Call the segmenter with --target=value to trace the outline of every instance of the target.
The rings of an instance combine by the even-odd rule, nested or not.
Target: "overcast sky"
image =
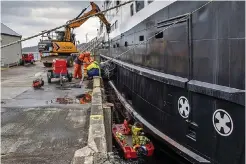
[[[65,24],[69,20],[74,18],[86,7],[90,4],[89,1],[1,1],[1,21],[6,25],[18,33],[24,38],[38,33],[44,30],[46,30]],[[82,25],[78,28],[74,30],[76,35],[76,39],[81,43],[86,41],[85,35],[88,33],[88,38],[89,40],[95,37],[97,33],[97,28],[99,28],[99,18],[93,17],[88,20]],[[37,45],[39,40],[42,37],[38,37],[27,41],[22,42],[22,47],[33,46]],[[102,1],[93,1],[98,4],[98,5],[102,10]],[[85,11],[87,12],[92,8],[90,7]]]

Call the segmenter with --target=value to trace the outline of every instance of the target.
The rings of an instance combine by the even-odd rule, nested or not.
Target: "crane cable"
[[[88,18],[102,14],[114,9],[125,5],[132,2],[134,0],[130,0],[126,2],[113,7],[107,9],[103,11],[101,11],[97,13],[90,15],[84,18],[72,21],[63,25],[57,27],[50,30],[46,30],[37,34],[23,39],[16,41],[10,43],[2,46],[0,47],[3,48],[10,46],[14,44],[18,44],[17,43],[32,39],[33,38],[37,37],[44,34],[49,33],[51,32],[59,29],[66,26]]]
[[[198,11],[212,2],[214,0],[210,0],[210,1],[206,3],[200,7],[193,11],[189,13],[186,14],[188,15],[176,21],[172,24],[168,26],[154,35],[147,39],[147,40],[135,45],[135,46],[132,47],[134,48],[129,49],[126,51],[118,55],[117,56],[107,60],[102,63],[106,65],[107,65],[108,62],[112,61],[117,58],[123,55],[132,50],[136,47],[144,43],[146,43],[151,39],[157,35],[163,32],[169,28],[182,21],[186,20],[189,16]],[[114,68],[111,70],[106,70],[108,71],[112,71]]]

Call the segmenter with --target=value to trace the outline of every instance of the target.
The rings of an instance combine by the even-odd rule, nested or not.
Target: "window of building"
[[[105,4],[105,8],[109,8],[110,4],[111,1],[107,0],[106,0]]]
[[[134,13],[134,11],[133,4],[131,4],[130,7],[130,13],[132,17]]]
[[[137,12],[144,8],[144,1],[135,1],[136,8],[136,12]]]
[[[155,34],[155,38],[159,39],[157,38],[163,38],[163,32],[159,33],[157,33]]]
[[[148,4],[152,3],[154,0],[148,0]]]
[[[125,42],[125,47],[129,46],[128,45],[128,42],[126,40]]]
[[[144,41],[144,36],[142,35],[140,36],[139,37],[139,41]]]
[[[115,24],[115,29],[119,28],[118,27],[118,21],[116,19]]]

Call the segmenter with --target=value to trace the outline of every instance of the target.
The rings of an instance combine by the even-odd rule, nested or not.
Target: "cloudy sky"
[[[1,22],[3,23],[18,33],[24,38],[38,33],[44,30],[48,30],[55,27],[65,24],[69,20],[74,18],[86,7],[90,4],[89,1],[1,1]],[[99,27],[99,18],[93,17],[88,20],[82,25],[78,28],[74,30],[76,35],[76,39],[81,43],[86,41],[85,35],[88,33],[88,38],[89,40],[95,37],[97,32],[97,28]],[[39,37],[23,42],[22,43],[22,47],[35,46],[38,42],[41,37]],[[92,1],[95,2],[102,10],[102,1]],[[92,8],[90,7],[85,11],[87,12]]]

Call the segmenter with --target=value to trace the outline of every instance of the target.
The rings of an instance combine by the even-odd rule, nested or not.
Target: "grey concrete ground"
[[[53,100],[59,97],[64,97],[75,98],[76,95],[81,94],[90,90],[87,88],[88,82],[84,82],[84,87],[79,89],[75,88],[69,88],[66,90],[59,89],[59,83],[48,84],[46,77],[46,68],[42,67],[41,63],[37,63],[35,66],[23,67],[17,67],[2,71],[1,72],[1,99],[2,103],[1,110],[1,162],[4,164],[33,164],[31,163],[40,164],[66,164],[72,161],[75,151],[82,148],[87,145],[88,129],[90,109],[90,104],[83,105],[79,104],[61,104],[51,103],[50,100]],[[41,75],[45,81],[45,84],[41,90],[35,90],[31,87],[33,79],[35,79],[35,75]]]
[[[88,143],[86,147],[77,150],[74,155],[74,159],[72,163],[73,164],[103,164],[109,163],[109,159],[107,153],[107,147],[105,131],[104,116],[103,108],[102,103],[102,97],[100,79],[99,77],[94,77],[93,82],[93,88],[92,97],[91,108],[89,130],[88,139]]]

